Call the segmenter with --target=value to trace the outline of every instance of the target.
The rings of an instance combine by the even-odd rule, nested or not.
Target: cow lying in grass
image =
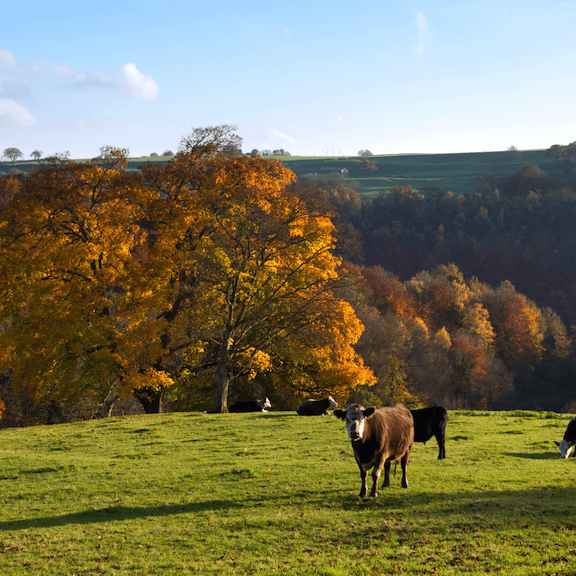
[[[337,402],[330,396],[328,398],[320,400],[306,399],[295,409],[300,416],[321,415],[327,415],[329,414],[328,410],[337,406]]]
[[[411,411],[414,421],[414,442],[420,442],[425,443],[434,435],[436,439],[439,447],[439,452],[438,459],[445,459],[445,435],[448,418],[447,412],[443,407],[435,406],[435,407],[413,410]]]
[[[572,451],[573,448],[576,443],[576,418],[573,418],[569,423],[567,427],[565,432],[564,437],[560,442],[554,441],[555,444],[560,448],[561,452],[561,457],[567,459]]]
[[[378,494],[378,482],[383,466],[385,475],[382,487],[388,487],[390,483],[389,475],[391,462],[400,460],[402,471],[402,487],[407,488],[407,466],[414,438],[414,429],[413,418],[409,410],[401,404],[378,409],[371,407],[364,409],[361,405],[353,404],[345,410],[334,410],[334,415],[341,419],[345,420],[349,437],[351,441],[355,458],[360,470],[362,485],[359,497],[365,497],[367,492],[367,471],[372,468],[372,477],[373,483],[370,495],[375,498]]]
[[[231,405],[228,412],[234,413],[255,412],[266,412],[271,406],[270,399],[266,398],[262,400],[245,401],[237,402]]]

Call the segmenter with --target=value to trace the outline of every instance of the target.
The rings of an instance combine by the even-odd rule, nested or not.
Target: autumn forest
[[[78,163],[56,156],[25,174],[0,177],[0,425],[15,426],[102,417],[135,403],[147,412],[171,410],[212,410],[224,413],[232,401],[269,396],[275,409],[293,409],[303,398],[332,394],[338,401],[382,405],[401,401],[412,407],[441,404],[448,408],[576,410],[574,337],[576,284],[576,195],[568,147],[551,148],[549,161],[566,163],[565,180],[557,183],[540,167],[530,164],[510,174],[482,176],[471,193],[458,195],[429,186],[416,190],[398,185],[367,199],[353,182],[336,175],[299,177],[277,160],[237,153],[242,143],[232,126],[200,128],[183,138],[177,155],[164,163],[149,163],[129,172],[126,151],[106,146],[92,162]]]

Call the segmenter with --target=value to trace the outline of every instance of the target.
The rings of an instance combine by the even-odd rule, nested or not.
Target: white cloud
[[[7,50],[3,48],[0,48],[0,61],[2,61],[7,64],[11,66],[18,66],[18,61],[14,54]]]
[[[71,67],[59,64],[51,63],[51,67],[54,73],[58,76],[77,78],[83,76],[72,68]]]
[[[289,144],[295,144],[296,140],[290,136],[285,134],[278,130],[274,128],[270,128],[266,131],[268,131],[268,135],[273,138],[283,141]]]
[[[344,124],[344,120],[340,112],[336,111],[335,114],[336,122],[339,124]]]
[[[421,13],[416,13],[416,25],[418,29],[418,39],[416,44],[415,49],[418,53],[423,53],[426,47],[430,32],[427,17]]]
[[[135,99],[141,100],[152,103],[157,99],[159,94],[158,84],[151,76],[146,75],[139,71],[135,64],[131,63],[127,63],[118,69],[124,78],[116,83],[117,88],[121,91],[127,93]]]
[[[28,127],[36,125],[37,122],[35,117],[23,106],[11,99],[5,98],[0,98],[0,126],[23,126]]]

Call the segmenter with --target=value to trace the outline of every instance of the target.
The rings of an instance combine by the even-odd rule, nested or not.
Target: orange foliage
[[[516,362],[521,360],[532,366],[536,364],[541,357],[542,351],[541,343],[543,338],[538,321],[539,311],[529,303],[525,296],[515,293],[504,301],[499,314],[492,314],[492,322],[496,329],[496,344],[503,361],[508,367],[512,367]]]
[[[67,400],[89,395],[96,400],[105,398],[111,387],[126,394],[141,389],[154,394],[174,385],[178,375],[187,371],[187,382],[194,382],[194,374],[210,375],[218,384],[217,409],[226,410],[228,388],[237,378],[252,379],[257,375],[283,371],[280,364],[299,363],[309,386],[338,394],[375,378],[353,347],[364,329],[350,305],[332,294],[339,281],[340,259],[334,255],[335,229],[329,213],[309,208],[290,185],[296,177],[278,161],[221,153],[215,144],[204,141],[200,147],[187,142],[183,150],[165,165],[148,165],[139,173],[125,173],[125,151],[106,147],[95,161],[79,165],[64,159],[54,165],[31,171],[0,216],[0,321],[6,328],[0,335],[0,364],[13,369],[13,381],[37,401],[47,396]]]
[[[374,305],[381,313],[388,312],[400,317],[414,318],[418,318],[418,308],[417,304],[409,294],[404,284],[394,277],[386,274],[379,267],[363,268],[362,273],[367,282],[367,286],[373,295],[375,301]]]

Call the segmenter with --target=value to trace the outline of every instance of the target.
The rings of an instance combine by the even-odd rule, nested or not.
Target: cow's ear
[[[346,417],[346,412],[342,410],[338,409],[333,411],[334,416],[344,420]]]
[[[374,407],[369,407],[363,411],[363,413],[364,417],[368,417],[372,415],[375,412],[376,408]]]
[[[561,444],[557,441],[553,441],[555,445],[559,446]]]

